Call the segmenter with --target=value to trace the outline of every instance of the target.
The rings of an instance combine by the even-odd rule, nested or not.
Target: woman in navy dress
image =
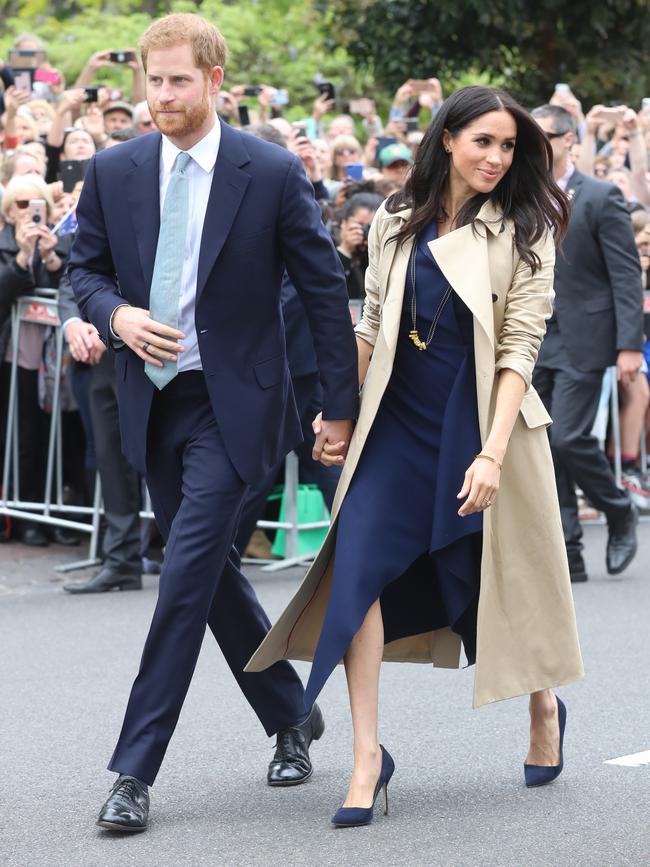
[[[387,246],[412,239],[399,332],[391,376],[338,514],[332,582],[325,615],[306,692],[306,706],[311,706],[338,661],[344,657],[354,726],[354,768],[346,801],[331,821],[340,827],[369,823],[377,793],[386,787],[395,767],[389,754],[378,742],[377,730],[379,670],[385,643],[447,627],[461,636],[468,663],[474,663],[480,585],[483,513],[498,497],[501,466],[527,385],[515,370],[500,370],[494,419],[482,446],[479,430],[472,315],[437,267],[429,242],[473,221],[482,205],[491,198],[515,224],[514,239],[519,255],[535,270],[540,264],[532,247],[551,227],[561,238],[568,218],[566,199],[551,177],[548,141],[524,112],[508,95],[486,88],[466,88],[449,98],[425,137],[406,187],[386,202],[388,214],[409,206],[410,214],[399,233],[386,241]],[[552,781],[561,771],[565,707],[549,688],[531,694],[531,745],[526,766],[526,784],[537,785]],[[524,178],[515,158],[518,136],[537,152],[528,155],[529,175]],[[373,347],[358,336],[361,384],[369,367]],[[344,462],[344,449],[326,445],[321,461],[337,465]]]

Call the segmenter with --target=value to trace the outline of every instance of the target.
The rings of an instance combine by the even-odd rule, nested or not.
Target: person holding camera
[[[96,151],[96,143],[91,133],[82,128],[69,127],[72,115],[79,111],[86,100],[86,95],[84,89],[76,88],[64,92],[61,100],[57,103],[55,117],[45,143],[47,159],[46,182],[52,183],[60,179],[61,161],[82,161],[90,159]]]
[[[2,201],[2,212],[6,223],[0,234],[0,392],[1,417],[5,420],[11,369],[10,313],[14,300],[39,288],[57,288],[69,251],[69,240],[57,238],[50,226],[53,207],[51,192],[41,177],[32,174],[12,178],[5,189]],[[22,323],[18,351],[18,400],[20,493],[23,500],[35,502],[41,500],[43,495],[48,418],[38,404],[38,376],[47,329],[37,323]],[[48,545],[49,537],[40,526],[16,522],[19,535],[24,543],[35,546]],[[67,537],[56,528],[52,536],[58,541],[65,541]],[[0,437],[4,437],[5,431],[2,424]]]
[[[96,52],[90,57],[76,81],[74,88],[86,88],[94,84],[96,72],[103,68],[108,68],[118,65],[124,65],[131,69],[133,75],[131,93],[131,99],[134,104],[146,100],[144,72],[133,48],[116,51],[108,49]]]
[[[340,236],[337,249],[345,275],[349,299],[362,299],[365,293],[364,289],[365,275],[368,264],[368,233],[374,216],[382,201],[382,197],[372,193],[359,193],[354,195],[346,202],[341,211]]]

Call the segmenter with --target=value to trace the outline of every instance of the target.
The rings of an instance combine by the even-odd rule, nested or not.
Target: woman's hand
[[[462,488],[456,499],[466,498],[458,512],[461,517],[480,512],[492,505],[498,492],[501,472],[498,464],[477,457],[466,472]]]
[[[29,260],[34,252],[36,241],[40,236],[37,225],[32,222],[21,224],[17,223],[15,227],[15,237],[19,250],[16,260],[21,267],[26,268],[28,259]]]
[[[42,260],[46,260],[55,249],[58,239],[57,237],[51,229],[44,225],[39,224],[36,228],[39,236],[39,250]]]

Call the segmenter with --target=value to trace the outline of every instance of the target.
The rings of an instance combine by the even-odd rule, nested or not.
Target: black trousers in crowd
[[[581,552],[583,532],[578,517],[578,507],[575,487],[577,483],[593,506],[605,514],[609,522],[614,521],[626,513],[630,505],[629,495],[617,487],[611,467],[596,438],[591,433],[598,408],[604,371],[580,371],[571,364],[568,355],[562,346],[558,329],[550,325],[533,377],[533,384],[554,421],[549,430],[564,535],[568,553]]]
[[[22,501],[42,501],[45,489],[45,476],[49,428],[49,417],[40,407],[38,401],[38,371],[19,368],[17,370],[18,414],[19,439],[18,445],[19,480],[20,484],[19,494]],[[7,362],[0,364],[0,466],[3,466],[6,428],[10,385],[11,365]]]
[[[101,481],[106,527],[103,543],[103,565],[120,574],[140,575],[141,569],[139,519],[140,495],[138,475],[122,454],[113,355],[107,352],[93,369],[90,381],[90,405],[97,463]]]

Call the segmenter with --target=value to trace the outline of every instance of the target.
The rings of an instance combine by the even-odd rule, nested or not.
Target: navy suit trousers
[[[236,471],[227,454],[208,397],[202,372],[181,373],[155,397],[149,424],[147,454],[147,482],[157,522],[167,543],[157,602],[138,673],[132,689],[121,733],[108,769],[153,783],[176,725],[195,668],[207,623],[245,695],[269,736],[306,718],[303,685],[291,665],[283,661],[260,673],[243,673],[243,668],[271,626],[252,589],[240,571],[238,555],[232,546],[247,487]]]

